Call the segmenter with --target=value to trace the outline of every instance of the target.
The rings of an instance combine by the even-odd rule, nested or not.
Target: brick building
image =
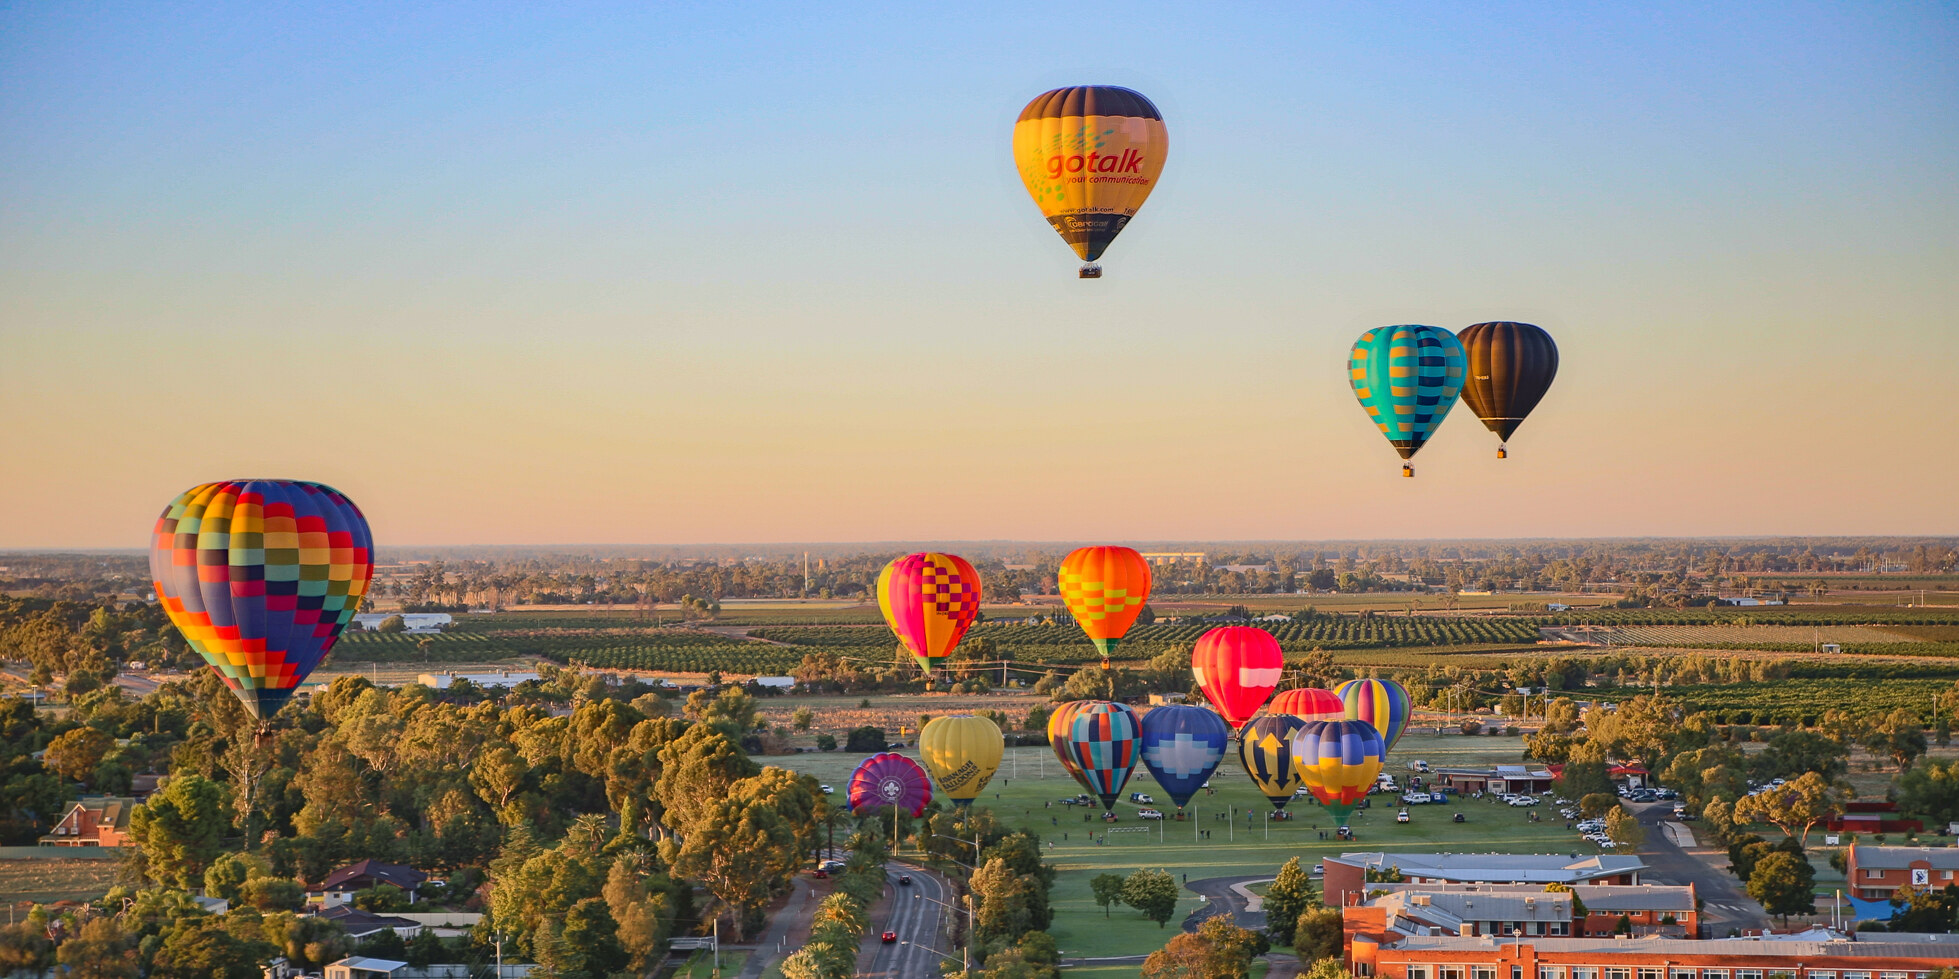
[[[1846,879],[1852,897],[1865,900],[1889,900],[1895,890],[1908,884],[1920,888],[1940,888],[1959,883],[1959,848],[1871,846],[1853,844],[1849,849],[1846,864]]]
[[[1666,886],[1574,885],[1569,892],[1549,892],[1537,885],[1372,884],[1365,898],[1343,907],[1343,925],[1349,945],[1356,934],[1390,941],[1418,935],[1482,936],[1611,937],[1623,925],[1634,938],[1652,935],[1692,939],[1699,937],[1699,917],[1694,886]]]
[[[83,799],[72,804],[48,834],[37,839],[41,846],[90,846],[119,847],[125,845],[128,837],[130,816],[138,801],[130,797],[100,797]]]
[[[1411,937],[1388,943],[1357,936],[1348,964],[1353,975],[1391,979],[1928,979],[1933,972],[1959,962],[1959,935],[1879,935],[1867,940],[1734,939],[1699,941],[1658,938],[1575,938]]]
[[[1367,871],[1399,871],[1406,883],[1521,884],[1543,885],[1553,883],[1572,885],[1583,883],[1632,885],[1639,883],[1638,874],[1646,868],[1643,860],[1634,855],[1415,853],[1352,852],[1324,859],[1324,903],[1341,908],[1350,903],[1350,895],[1365,895]]]

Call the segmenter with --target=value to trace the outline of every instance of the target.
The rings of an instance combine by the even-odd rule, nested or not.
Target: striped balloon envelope
[[[1246,771],[1259,791],[1267,797],[1275,809],[1282,809],[1291,801],[1302,784],[1298,770],[1292,762],[1293,734],[1306,723],[1295,717],[1281,714],[1268,714],[1251,722],[1240,734],[1240,759]]]
[[[1292,739],[1292,761],[1309,793],[1344,824],[1375,784],[1386,754],[1386,744],[1372,725],[1359,720],[1337,720],[1308,723],[1295,732]]]
[[[1037,96],[1025,106],[1012,131],[1012,153],[1023,183],[1044,217],[1085,263],[1097,260],[1150,196],[1167,156],[1167,130],[1158,108],[1139,92],[1116,86],[1091,85],[1055,89]],[[1099,268],[1084,267],[1082,278],[1099,278]]]
[[[1411,700],[1405,688],[1393,680],[1368,678],[1349,681],[1339,686],[1336,691],[1346,706],[1346,718],[1371,723],[1382,737],[1387,750],[1391,750],[1407,726],[1412,710]]]
[[[1070,754],[1068,737],[1075,715],[1093,701],[1070,701],[1055,707],[1048,720],[1047,733],[1050,746],[1060,763],[1072,778],[1086,790],[1093,789]]]
[[[878,602],[889,627],[929,674],[933,665],[948,658],[979,613],[981,598],[980,575],[962,556],[923,551],[895,559],[884,568],[877,583]]]
[[[1308,722],[1324,720],[1340,720],[1346,718],[1346,705],[1336,693],[1320,688],[1297,688],[1278,692],[1267,706],[1268,713],[1292,715]]]
[[[984,788],[998,770],[1004,749],[1004,737],[994,720],[971,714],[958,714],[933,718],[920,732],[917,749],[943,794],[958,806],[968,805]]]
[[[1172,704],[1153,708],[1142,716],[1142,762],[1181,811],[1210,778],[1224,757],[1232,733],[1230,727],[1212,711],[1202,707]]]
[[[1106,810],[1112,809],[1116,800],[1140,759],[1141,727],[1137,714],[1126,705],[1104,701],[1088,701],[1074,715],[1065,736],[1066,747],[1090,792],[1100,799]]]
[[[881,752],[868,757],[854,770],[847,788],[847,798],[852,813],[861,814],[886,806],[892,806],[915,817],[922,813],[931,800],[930,780],[923,768],[906,756],[893,752]]]
[[[1149,596],[1152,580],[1149,564],[1134,549],[1117,546],[1095,546],[1075,549],[1061,563],[1057,577],[1057,586],[1071,614],[1100,654],[1104,668],[1108,667],[1111,653],[1136,620]]]
[[[360,509],[336,489],[318,483],[275,479],[214,482],[190,488],[167,505],[154,527],[149,561],[157,598],[188,643],[221,677],[254,717],[268,722],[332,648],[367,592],[373,569],[372,539]]]
[[[1269,632],[1254,627],[1231,626],[1211,629],[1199,637],[1192,654],[1192,670],[1198,685],[1211,705],[1237,731],[1266,703],[1281,677],[1284,663],[1279,644]]]
[[[1350,383],[1362,407],[1404,460],[1413,457],[1433,435],[1457,400],[1464,381],[1466,362],[1463,348],[1454,335],[1442,328],[1418,325],[1401,325],[1367,331],[1356,341],[1350,354]],[[1412,475],[1412,467],[1404,465],[1404,475]]]
[[[1556,375],[1559,363],[1558,347],[1548,333],[1535,325],[1511,322],[1491,322],[1472,325],[1458,333],[1467,361],[1467,376],[1460,397],[1500,440],[1499,458],[1507,458],[1507,441],[1547,392]]]

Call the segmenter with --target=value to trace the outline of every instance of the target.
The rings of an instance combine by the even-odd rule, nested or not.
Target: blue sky
[[[416,543],[849,539],[1495,536],[1518,534],[1957,532],[1959,336],[1959,12],[1948,5],[1146,5],[1082,14],[1031,4],[940,13],[888,5],[6,5],[0,21],[0,412],[31,421],[0,433],[0,546],[123,545],[185,484],[242,473],[326,479],[360,499],[383,538]],[[1459,327],[1485,319],[1528,319],[1559,337],[1565,370],[1504,465],[1470,412],[1459,408],[1407,480],[1344,386],[1345,349],[1364,328],[1408,321]],[[1088,81],[1138,87],[1164,109],[1172,147],[1159,189],[1107,257],[1108,278],[1086,283],[1019,187],[1006,150],[1013,115],[1040,90]]]

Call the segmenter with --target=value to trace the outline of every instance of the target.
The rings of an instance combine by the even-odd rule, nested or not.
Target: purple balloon
[[[886,806],[894,806],[916,817],[922,813],[931,799],[930,780],[925,770],[909,758],[893,752],[883,752],[868,757],[854,770],[848,786],[848,800],[852,813],[858,813]]]

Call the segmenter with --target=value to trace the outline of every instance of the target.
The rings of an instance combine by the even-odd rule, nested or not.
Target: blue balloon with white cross
[[[1167,705],[1151,708],[1141,720],[1142,761],[1153,777],[1181,810],[1211,777],[1225,756],[1232,732],[1227,722],[1209,708],[1186,705]]]

